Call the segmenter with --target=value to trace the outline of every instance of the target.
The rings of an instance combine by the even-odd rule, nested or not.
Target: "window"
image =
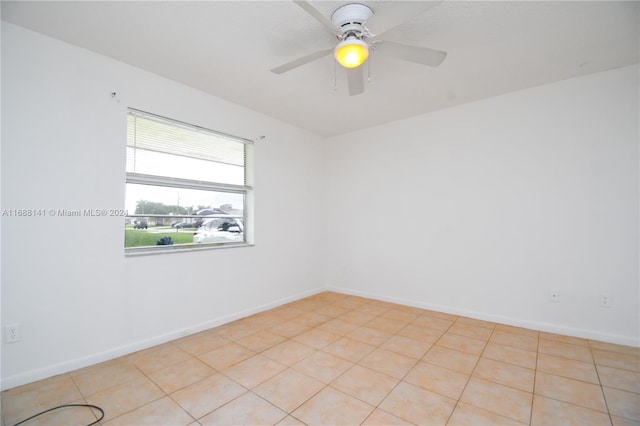
[[[125,249],[126,253],[146,253],[159,251],[245,245],[250,241],[251,226],[249,212],[252,198],[251,175],[251,157],[252,141],[232,136],[129,108],[127,127],[126,193]]]

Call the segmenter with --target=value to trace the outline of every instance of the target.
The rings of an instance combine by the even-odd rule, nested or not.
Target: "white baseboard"
[[[295,301],[326,291],[323,287],[264,304],[228,315],[212,319],[208,321],[160,335],[155,336],[101,352],[41,368],[2,378],[0,389],[5,390],[89,366],[123,356],[186,336],[212,328]]]
[[[326,290],[345,294],[359,296],[371,299],[394,303],[456,315],[518,327],[539,331],[605,342],[634,347],[640,347],[640,337],[626,336],[599,332],[591,330],[570,327],[549,323],[525,320],[482,312],[471,311],[448,306],[432,304],[409,299],[400,298],[339,287],[327,286]]]

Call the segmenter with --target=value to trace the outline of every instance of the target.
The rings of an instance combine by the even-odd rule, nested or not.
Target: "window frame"
[[[231,135],[199,126],[133,108],[127,108],[127,116],[132,115],[147,117],[167,123],[174,123],[178,126],[185,127],[201,132],[208,133],[235,142],[244,144],[244,185],[223,183],[147,174],[126,171],[125,188],[125,195],[127,184],[147,185],[159,187],[239,194],[243,196],[243,208],[242,215],[206,215],[138,214],[126,212],[126,219],[145,218],[200,219],[204,217],[212,219],[219,217],[234,218],[243,220],[243,241],[238,241],[203,243],[188,243],[169,245],[124,247],[126,256],[182,252],[187,251],[195,251],[225,248],[253,246],[253,203],[254,197],[253,190],[253,140]],[[130,130],[127,124],[127,138]]]

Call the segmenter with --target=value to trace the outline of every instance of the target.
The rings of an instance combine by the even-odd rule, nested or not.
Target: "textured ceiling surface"
[[[336,135],[513,91],[600,71],[638,63],[640,47],[639,1],[441,1],[381,35],[384,40],[447,51],[449,55],[439,67],[434,68],[372,54],[363,72],[368,76],[363,94],[348,97],[345,74],[330,55],[280,75],[271,73],[270,69],[301,56],[335,46],[337,40],[322,25],[293,2],[283,1],[2,1],[2,19],[166,77],[324,136]],[[357,1],[369,6],[376,14],[392,15],[411,5],[401,1]],[[310,1],[328,19],[336,8],[351,1]]]

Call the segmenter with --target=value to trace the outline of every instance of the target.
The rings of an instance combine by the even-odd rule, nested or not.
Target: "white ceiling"
[[[272,74],[269,69],[303,55],[334,46],[337,41],[322,25],[293,2],[283,1],[69,1],[2,1],[2,19],[71,43],[180,82],[324,136],[331,136],[516,90],[604,70],[639,63],[639,1],[444,1],[384,34],[385,40],[448,51],[448,56],[439,68],[432,68],[371,54],[370,63],[371,82],[365,83],[365,94],[348,97],[344,70],[335,68],[331,55],[281,75]],[[402,1],[357,1],[380,13],[402,6]],[[314,6],[329,18],[334,8],[353,1],[310,1]]]

